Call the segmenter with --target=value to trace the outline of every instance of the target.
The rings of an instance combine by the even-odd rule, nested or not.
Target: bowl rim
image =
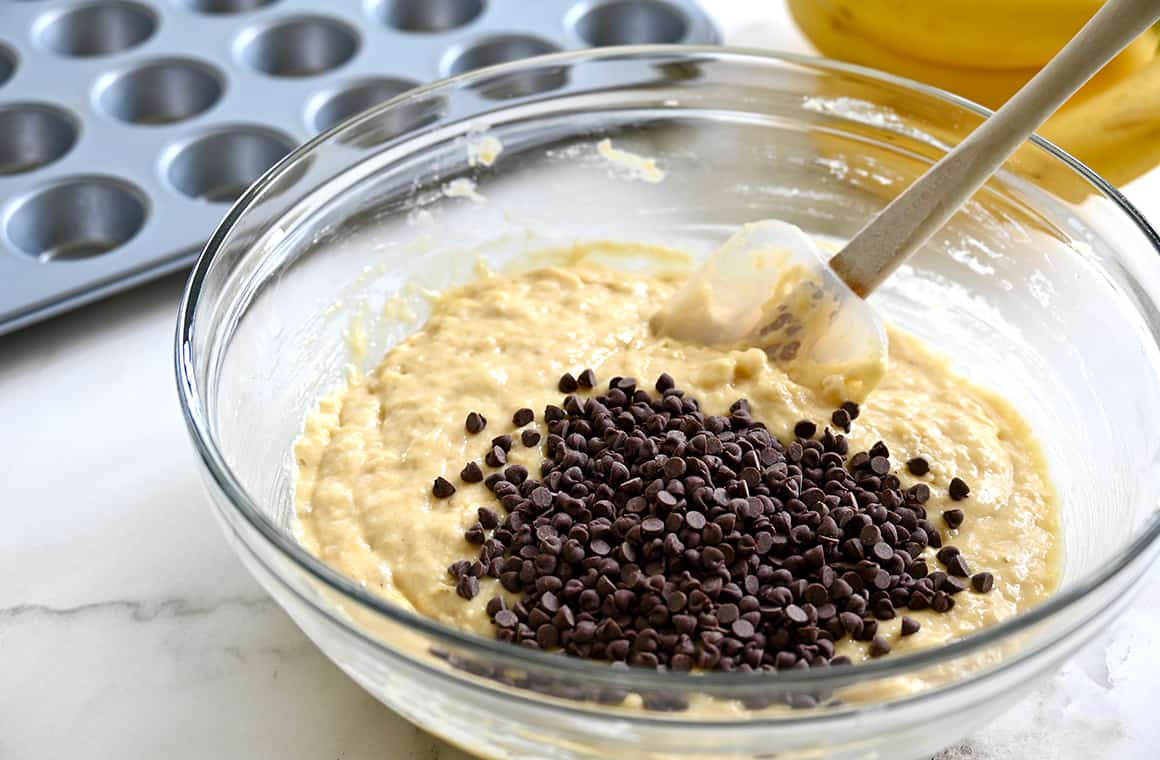
[[[215,442],[193,363],[194,336],[201,289],[224,241],[257,197],[286,171],[338,133],[433,94],[533,70],[602,60],[651,57],[725,60],[756,65],[786,65],[857,77],[893,86],[988,118],[992,111],[958,95],[912,80],[862,66],[810,55],[745,47],[670,44],[612,46],[548,54],[483,68],[417,87],[348,119],[306,141],[269,169],[231,206],[201,252],[188,279],[179,308],[175,342],[175,371],[182,414],[200,460],[237,513],[284,557],[331,590],[401,626],[463,650],[532,670],[565,672],[589,682],[641,690],[720,692],[775,686],[782,690],[831,688],[903,675],[975,653],[1008,639],[1055,616],[1137,565],[1149,565],[1160,552],[1160,510],[1156,511],[1114,561],[1083,576],[1036,607],[940,646],[835,668],[745,673],[689,673],[640,669],[616,670],[603,663],[518,647],[458,629],[406,609],[368,591],[316,557],[265,515],[235,476]],[[1113,202],[1160,255],[1160,236],[1126,197],[1093,170],[1037,133],[1029,140]],[[282,585],[341,629],[393,657],[400,657],[446,677],[447,673],[389,646],[295,587],[271,563],[251,549],[251,554]],[[915,696],[953,688],[1021,663],[1073,632],[1077,624],[994,664]],[[905,697],[890,701],[891,706],[909,700]],[[1160,326],[1153,326],[1152,335],[1160,335]],[[648,719],[647,712],[633,718]]]

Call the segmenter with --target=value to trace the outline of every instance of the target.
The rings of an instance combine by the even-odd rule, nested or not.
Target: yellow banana
[[[1123,79],[1149,65],[1157,56],[1159,39],[1155,30],[1151,30],[1137,39],[1105,66],[1082,88],[1066,103],[1065,108],[1069,108],[1113,86]]]
[[[936,86],[992,108],[999,107],[1037,72],[1037,68],[973,68],[928,62],[884,47],[860,32],[843,16],[832,11],[834,3],[815,0],[788,0],[789,9],[801,30],[823,55],[875,68]],[[1077,103],[1106,88],[1116,81],[1145,65],[1156,56],[1156,36],[1150,32],[1129,46],[1073,98],[1071,103]],[[1046,0],[1022,0],[1023,3],[1044,3]],[[955,5],[964,5],[969,0],[958,0]],[[1087,0],[1071,0],[1075,3],[1091,3]],[[999,0],[984,0],[992,5]],[[931,0],[931,5],[942,5]]]
[[[1102,0],[813,0],[822,12],[840,18],[852,30],[897,53],[931,62],[973,68],[1037,68],[1043,65],[1067,42],[1100,7]]]
[[[1043,136],[1059,145],[1115,185],[1122,185],[1160,164],[1160,58],[1104,90],[1052,117],[1040,131]],[[1022,171],[1053,186],[1064,181],[1057,176],[1064,172],[1042,155],[1022,153],[1019,165]],[[1059,182],[1052,182],[1053,174]]]
[[[827,4],[819,3],[814,0],[788,0],[788,6],[794,19],[801,30],[822,55],[875,68],[937,86],[993,108],[1002,104],[1034,74],[1035,69],[973,69],[935,64],[895,52],[878,44],[856,31],[844,18],[829,13]]]
[[[892,23],[884,9],[927,4],[954,19],[972,15],[977,21],[972,34],[985,37],[995,31],[995,20],[1016,7],[1027,13],[1052,11],[1073,17],[1088,17],[1101,0],[941,0],[919,3],[907,0],[788,0],[789,9],[803,32],[824,55],[876,68],[938,86],[993,108],[1002,104],[1038,69],[1034,68],[993,68],[957,66],[927,61],[895,50],[908,45],[921,48],[913,34],[917,22]],[[1155,29],[1134,42],[1068,102],[1043,128],[1040,133],[1080,159],[1115,185],[1123,184],[1160,164],[1160,60],[1157,56],[1157,34]],[[1078,201],[1091,188],[1034,148],[1022,149],[1013,160],[1016,168],[1066,198]],[[908,183],[923,167],[886,150],[848,158],[853,162],[868,161],[872,171],[894,175],[895,182]],[[877,33],[900,33],[891,47],[879,44],[852,22],[857,16],[839,9],[856,5],[864,17],[876,8],[881,17]],[[1051,42],[1053,54],[1065,41]],[[828,154],[839,148],[829,144],[823,148]]]

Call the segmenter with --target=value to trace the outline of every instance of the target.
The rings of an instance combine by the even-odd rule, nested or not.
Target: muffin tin
[[[301,141],[374,104],[434,78],[552,51],[622,43],[714,43],[716,28],[693,0],[339,0],[324,4],[295,0],[27,0],[0,3],[0,334],[189,265],[228,206],[254,180]]]

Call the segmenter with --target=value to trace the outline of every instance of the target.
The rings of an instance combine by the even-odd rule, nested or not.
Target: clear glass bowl
[[[424,317],[425,303],[414,286],[436,288],[470,279],[478,255],[495,268],[530,261],[533,252],[593,239],[642,241],[705,254],[738,223],[768,217],[786,219],[819,236],[839,240],[853,233],[927,165],[978,123],[984,111],[939,91],[863,70],[818,60],[716,49],[641,47],[564,54],[497,67],[419,89],[337,127],[296,151],[249,190],[220,225],[192,274],[180,317],[176,357],[180,397],[212,500],[230,542],[260,582],[328,656],[377,698],[423,727],[482,756],[512,758],[924,757],[973,730],[1015,700],[1118,614],[1159,549],[1160,426],[1160,262],[1156,234],[1115,190],[1052,146],[1036,141],[873,299],[888,318],[950,354],[958,370],[1007,397],[1025,412],[1047,448],[1064,509],[1066,563],[1062,587],[1049,602],[1000,625],[941,648],[851,667],[754,675],[629,672],[517,648],[454,631],[373,596],[306,553],[293,538],[293,442],[318,399],[341,384],[349,361],[368,370]],[[605,136],[620,147],[657,158],[668,177],[658,184],[639,182],[597,156],[593,145]],[[505,146],[493,167],[468,158],[485,130]],[[447,190],[455,179],[472,179],[486,203]]]

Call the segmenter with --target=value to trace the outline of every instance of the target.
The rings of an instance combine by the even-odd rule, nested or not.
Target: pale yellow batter
[[[560,402],[557,380],[562,373],[592,367],[604,383],[614,375],[637,377],[646,385],[666,371],[711,414],[722,414],[738,397],[750,399],[754,416],[783,438],[800,418],[826,422],[834,404],[791,382],[757,349],[729,351],[684,343],[651,335],[648,319],[680,286],[679,276],[642,276],[600,268],[547,268],[512,276],[491,276],[442,294],[422,330],[390,351],[372,375],[357,377],[310,416],[295,450],[300,472],[297,490],[300,539],[307,548],[338,570],[392,601],[443,622],[490,637],[494,635],[484,604],[501,590],[497,582],[485,577],[480,595],[468,602],[457,596],[446,566],[478,552],[462,538],[480,506],[497,506],[483,484],[465,485],[457,475],[467,460],[481,460],[491,436],[514,432],[512,412],[526,405],[540,414],[546,404]],[[914,338],[895,330],[890,333],[890,369],[864,406],[850,436],[852,453],[885,440],[905,485],[915,481],[900,464],[919,455],[933,464],[926,481],[935,494],[927,505],[933,520],[951,504],[945,488],[954,475],[971,484],[970,498],[953,504],[967,513],[962,529],[943,534],[966,555],[974,570],[992,570],[997,580],[991,593],[963,592],[950,613],[904,612],[922,622],[920,633],[901,639],[898,618],[879,625],[896,652],[934,646],[1009,617],[1044,600],[1057,587],[1061,531],[1056,501],[1040,448],[1021,416],[1005,401],[955,375]],[[490,422],[484,433],[469,436],[463,424],[468,411],[480,411]],[[459,488],[449,500],[434,499],[430,484],[440,474]],[[509,461],[535,468],[540,453],[516,443]],[[865,645],[845,640],[838,652],[864,659]]]

